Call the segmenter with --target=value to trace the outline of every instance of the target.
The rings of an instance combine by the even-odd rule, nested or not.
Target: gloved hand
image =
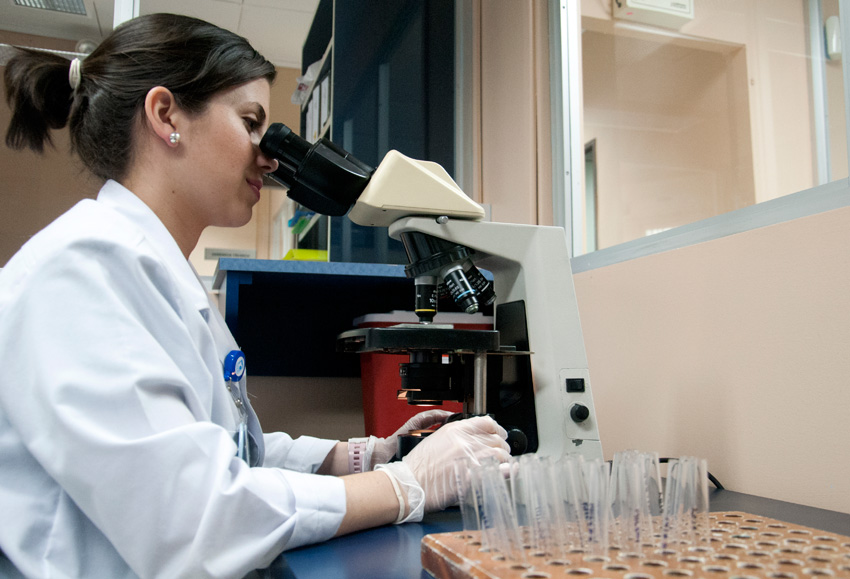
[[[507,462],[510,457],[510,448],[506,442],[507,432],[490,417],[481,416],[446,424],[421,442],[401,461],[380,466],[396,478],[407,497],[410,514],[400,522],[420,521],[424,513],[443,509],[457,502],[457,484],[454,472],[454,460],[465,457],[478,464],[486,457],[494,457],[500,462]]]
[[[439,424],[444,424],[453,413],[449,411],[437,409],[433,409],[421,412],[412,417],[394,433],[390,436],[386,438],[376,438],[374,447],[371,454],[371,461],[367,468],[372,469],[379,464],[385,464],[395,456],[398,448],[398,436],[414,430],[423,430]]]

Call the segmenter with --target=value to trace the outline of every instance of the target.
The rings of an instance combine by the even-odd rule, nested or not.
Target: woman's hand
[[[390,461],[397,453],[399,435],[407,434],[412,431],[419,430],[424,430],[437,425],[442,425],[453,413],[449,411],[436,409],[421,412],[412,417],[394,433],[390,436],[386,438],[377,438],[375,444],[371,457],[370,470],[379,464],[384,464]]]
[[[402,461],[385,464],[378,467],[395,478],[405,496],[407,504],[407,513],[401,522],[420,521],[425,513],[443,509],[457,502],[457,484],[454,472],[454,461],[459,458],[466,458],[479,465],[484,458],[492,457],[501,462],[507,462],[510,457],[510,447],[506,442],[507,432],[491,418],[486,416],[480,416],[446,424],[417,445]]]
[[[425,492],[425,512],[440,510],[457,502],[457,486],[454,470],[454,460],[465,457],[478,465],[485,457],[494,457],[500,462],[507,462],[510,458],[510,448],[506,441],[507,432],[491,418],[486,416],[480,416],[447,424],[428,437],[414,448],[402,461],[409,467]]]

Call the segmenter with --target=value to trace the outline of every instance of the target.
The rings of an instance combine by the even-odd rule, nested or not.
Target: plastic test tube
[[[682,457],[676,461],[670,461],[669,465],[664,497],[662,540],[662,549],[674,549],[684,546],[708,548],[710,538],[709,519],[707,464],[705,460],[692,457]]]
[[[624,451],[614,455],[611,473],[610,494],[612,513],[612,535],[620,547],[629,552],[637,552],[642,546],[650,546],[653,541],[655,523],[652,517],[659,517],[661,512],[660,476],[657,454],[634,451]]]
[[[558,493],[564,520],[562,531],[565,552],[582,549],[583,545],[584,510],[582,504],[582,479],[581,466],[584,459],[579,455],[563,455],[553,466],[553,475],[556,481],[561,481],[558,485]]]
[[[522,544],[527,545],[531,545],[531,535],[530,528],[531,524],[527,499],[529,491],[526,487],[527,484],[520,472],[520,457],[511,457],[508,463],[508,482],[514,513],[516,518]]]
[[[609,541],[608,533],[609,511],[608,491],[610,470],[608,464],[599,459],[585,462],[581,465],[584,494],[582,500],[584,519],[583,547],[586,553],[593,556],[607,556]]]
[[[458,504],[461,511],[464,533],[480,530],[479,512],[478,503],[479,505],[480,483],[477,489],[472,484],[470,471],[471,461],[465,457],[455,459],[453,464],[458,496]]]
[[[558,491],[553,479],[552,461],[547,457],[540,457],[529,453],[520,457],[511,487],[517,491],[514,500],[518,514],[518,521],[522,530],[524,542],[530,547],[532,555],[550,560],[564,558],[563,524],[563,509],[558,498]]]
[[[524,524],[527,528],[526,537],[527,543],[531,547],[532,553],[542,557],[550,546],[548,525],[546,520],[545,491],[542,487],[542,477],[540,459],[533,454],[520,455],[518,472],[519,486],[523,498],[520,502],[525,508]]]
[[[520,537],[518,526],[506,484],[497,462],[488,460],[471,472],[479,471],[481,476],[482,498],[483,506],[481,520],[482,535],[486,537],[486,544],[489,549],[498,551],[508,559],[519,562],[526,562],[525,553]]]
[[[561,476],[560,461],[549,457],[542,457],[540,461],[545,489],[545,502],[548,518],[549,532],[548,530],[549,544],[546,550],[552,558],[548,562],[552,564],[568,564],[568,554],[571,548],[571,537],[569,531],[568,505],[564,499],[565,490]]]

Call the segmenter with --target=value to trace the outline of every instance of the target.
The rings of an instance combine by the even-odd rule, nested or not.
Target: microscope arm
[[[405,217],[390,225],[389,234],[396,239],[406,232],[419,232],[475,249],[472,260],[492,273],[497,295],[496,306],[497,324],[500,304],[522,301],[525,305],[535,396],[540,445],[538,452],[553,455],[577,451],[588,456],[602,456],[591,391],[587,359],[577,306],[565,234],[562,228],[449,219],[443,223],[433,218]]]

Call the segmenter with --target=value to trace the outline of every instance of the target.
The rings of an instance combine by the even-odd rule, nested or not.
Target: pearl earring
[[[177,131],[173,132],[169,135],[169,140],[171,144],[175,144],[175,145],[179,143],[181,136]]]

